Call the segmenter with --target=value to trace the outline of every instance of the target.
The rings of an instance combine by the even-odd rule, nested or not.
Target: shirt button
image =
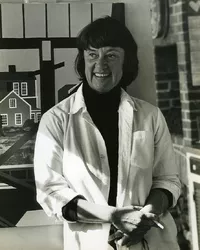
[[[106,157],[102,154],[100,154],[100,158],[103,159]]]

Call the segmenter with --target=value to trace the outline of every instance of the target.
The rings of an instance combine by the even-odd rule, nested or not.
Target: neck
[[[102,111],[106,112],[111,111],[117,111],[119,106],[121,93],[121,87],[118,85],[108,92],[104,93],[101,93],[97,92],[91,88],[87,82],[84,82],[83,85],[83,94],[87,108],[89,109],[87,110],[96,110],[101,112]]]

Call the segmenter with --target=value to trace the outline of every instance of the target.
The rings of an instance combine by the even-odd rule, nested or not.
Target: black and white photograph
[[[102,0],[0,0],[0,250],[156,250],[200,250],[200,0],[126,0],[122,1]]]

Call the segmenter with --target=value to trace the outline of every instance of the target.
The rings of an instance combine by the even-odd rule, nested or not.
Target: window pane
[[[10,98],[9,101],[9,108],[16,108],[16,98]]]
[[[41,118],[41,114],[39,113],[37,113],[37,121],[39,122]]]
[[[19,82],[13,82],[13,89],[15,93],[19,95]]]
[[[15,124],[18,125],[22,125],[22,114],[18,113],[19,114],[15,114]]]
[[[1,114],[2,120],[2,126],[7,126],[8,124],[8,115],[6,114]]]
[[[27,82],[22,82],[21,85],[21,95],[24,96],[28,95],[27,86]]]

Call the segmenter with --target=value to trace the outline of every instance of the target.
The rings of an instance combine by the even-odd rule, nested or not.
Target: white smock
[[[84,196],[88,201],[103,205],[107,205],[110,183],[110,173],[106,146],[103,138],[87,111],[82,91],[82,86],[80,86],[76,93],[59,103],[49,110],[42,116],[37,135],[35,147],[34,166],[37,191],[37,200],[48,215],[63,221],[64,227],[64,250],[107,250],[110,224],[96,224],[72,223],[66,221],[62,216],[62,207],[78,195]],[[180,194],[180,183],[178,177],[178,170],[175,159],[171,137],[164,118],[160,110],[147,102],[131,97],[123,90],[121,90],[121,99],[119,107],[119,142],[118,165],[117,199],[117,207],[121,207],[131,205],[144,205],[151,189],[156,188],[164,188],[173,194],[173,206],[175,205]],[[145,236],[148,246],[150,250],[174,250],[179,249],[176,237],[177,232],[175,224],[170,214],[168,212],[160,219],[165,229],[151,228]],[[134,250],[142,250],[142,244],[140,243],[129,248],[123,247],[117,247],[121,250],[129,249]]]

